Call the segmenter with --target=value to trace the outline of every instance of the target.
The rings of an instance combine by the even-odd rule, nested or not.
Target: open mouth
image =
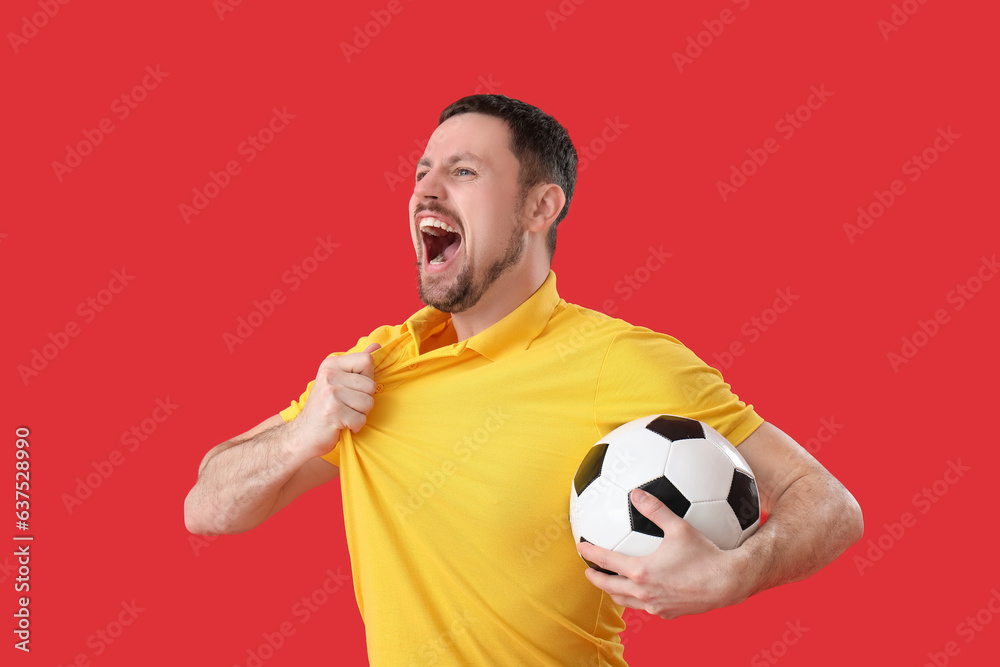
[[[422,243],[424,250],[424,261],[426,267],[442,267],[449,262],[456,254],[461,246],[462,240],[461,234],[449,224],[437,218],[428,216],[421,219],[419,228],[422,236]]]

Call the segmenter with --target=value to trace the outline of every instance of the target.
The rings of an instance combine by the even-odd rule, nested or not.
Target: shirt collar
[[[467,347],[494,361],[512,353],[525,350],[546,326],[555,308],[561,300],[556,289],[556,274],[550,269],[547,277],[539,288],[513,311],[483,331],[454,345],[454,353],[458,354]],[[429,306],[417,312],[406,321],[405,326],[413,337],[414,355],[420,350],[420,342],[449,324],[450,315]]]

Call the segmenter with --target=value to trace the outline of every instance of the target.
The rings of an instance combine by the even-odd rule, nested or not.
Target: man
[[[340,476],[355,591],[366,626],[369,658],[373,665],[623,665],[621,605],[671,618],[735,604],[766,588],[801,579],[819,570],[861,537],[863,517],[852,495],[800,446],[732,394],[720,375],[675,339],[565,302],[558,297],[551,265],[558,223],[566,216],[576,180],[576,152],[564,128],[538,108],[498,95],[476,95],[459,100],[444,110],[417,169],[409,216],[423,308],[401,325],[378,328],[347,353],[328,356],[298,401],[245,433],[208,451],[185,505],[186,525],[195,534],[237,533],[251,529],[312,488]],[[738,446],[757,476],[762,509],[770,519],[739,548],[723,552],[655,499],[634,491],[633,504],[663,529],[666,539],[653,555],[634,559],[587,544],[573,545],[567,515],[569,484],[589,446],[621,422],[656,413],[682,414],[709,423]],[[620,575],[615,577],[586,567],[579,556]]]

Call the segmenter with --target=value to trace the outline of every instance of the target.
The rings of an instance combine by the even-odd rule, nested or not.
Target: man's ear
[[[566,197],[561,187],[553,183],[537,184],[530,190],[526,199],[524,212],[527,218],[527,227],[528,231],[547,233],[548,229],[558,216],[565,205]]]

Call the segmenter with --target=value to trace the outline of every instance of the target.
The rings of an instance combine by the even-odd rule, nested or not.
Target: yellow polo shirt
[[[606,433],[626,421],[656,413],[673,413],[705,421],[737,445],[764,421],[732,392],[718,371],[703,362],[676,339],[566,302],[557,295],[555,274],[551,271],[542,286],[513,312],[484,331],[459,343],[449,315],[427,306],[398,326],[385,326],[360,339],[348,353],[361,351],[374,341],[383,346],[374,353],[377,394],[366,424],[356,435],[345,429],[335,449],[323,458],[340,467],[345,524],[356,598],[366,626],[369,661],[375,666],[445,665],[625,666],[619,634],[623,629],[622,608],[587,580],[571,534],[567,513],[571,481],[585,453]],[[297,417],[308,397],[311,382],[300,398],[280,413],[287,422]]]

